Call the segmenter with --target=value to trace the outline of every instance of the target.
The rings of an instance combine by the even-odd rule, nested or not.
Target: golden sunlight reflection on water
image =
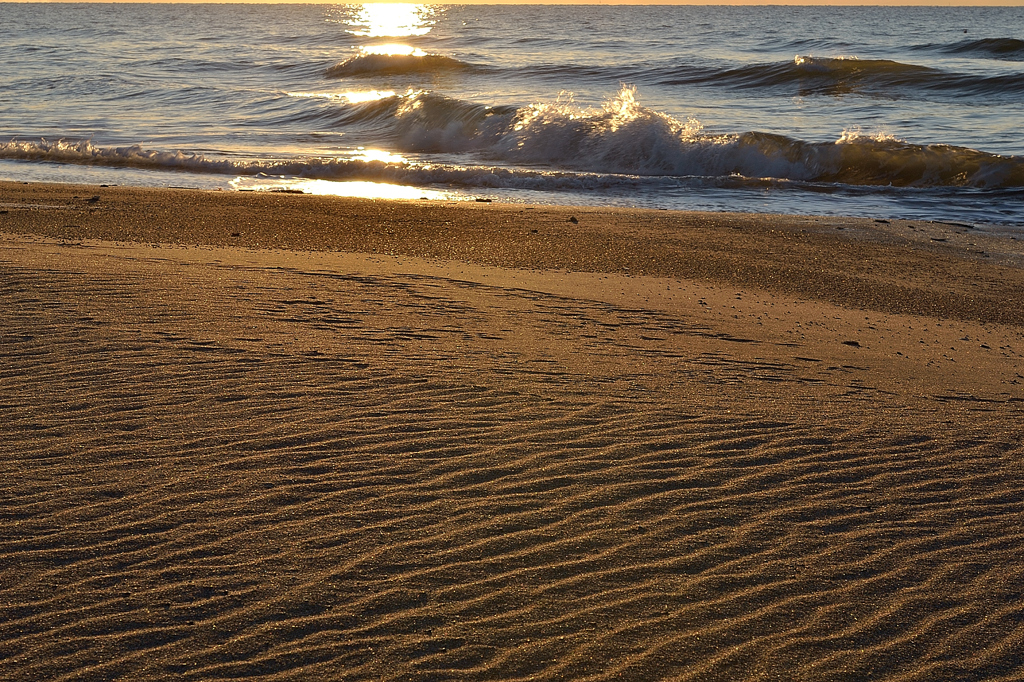
[[[423,50],[406,45],[395,43],[389,44],[376,45],[361,48],[361,51],[365,54],[392,56],[426,56]]]
[[[423,199],[434,200],[445,200],[458,198],[450,193],[409,186],[367,181],[334,181],[315,179],[289,178],[237,177],[229,183],[232,188],[239,191],[300,192],[305,194],[374,199],[413,200]]]
[[[351,158],[368,162],[373,161],[377,161],[385,163],[406,163],[407,159],[398,154],[382,150],[359,148],[358,153]]]
[[[434,15],[441,9],[423,4],[364,4],[357,10],[352,22],[354,28],[350,31],[353,35],[371,37],[398,37],[424,35],[430,31],[434,23]]]

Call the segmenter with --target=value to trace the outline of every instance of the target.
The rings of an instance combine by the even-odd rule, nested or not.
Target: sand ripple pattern
[[[746,345],[670,315],[424,277],[347,276],[277,270],[184,267],[156,261],[80,271],[0,265],[0,678],[13,680],[216,679],[662,679],[939,680],[1024,679],[1024,473],[1021,441],[1001,414],[971,413],[973,421],[913,429],[899,414],[920,406],[865,404],[853,390],[824,416],[810,408],[803,418],[773,416],[772,396],[799,397],[808,385],[798,364],[762,366],[728,350]]]

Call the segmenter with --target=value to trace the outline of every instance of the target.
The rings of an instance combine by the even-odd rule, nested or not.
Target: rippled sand
[[[1024,277],[1012,245],[952,225],[544,208],[377,203],[304,197],[13,185],[0,189],[0,500],[0,679],[43,679],[653,679],[950,680],[1024,679],[1024,358]]]

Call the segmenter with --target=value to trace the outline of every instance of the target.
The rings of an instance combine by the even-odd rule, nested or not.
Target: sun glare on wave
[[[360,148],[356,154],[352,158],[358,160],[370,162],[375,161],[386,163],[406,163],[408,160],[400,155],[383,150]]]
[[[364,54],[390,56],[425,56],[426,54],[423,50],[406,45],[394,43],[363,47],[361,50]]]

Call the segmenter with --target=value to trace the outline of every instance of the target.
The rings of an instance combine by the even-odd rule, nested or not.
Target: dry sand
[[[0,679],[364,679],[1021,680],[1024,675],[1024,272],[1020,243],[952,224],[417,202],[396,203],[299,196],[0,183]]]

